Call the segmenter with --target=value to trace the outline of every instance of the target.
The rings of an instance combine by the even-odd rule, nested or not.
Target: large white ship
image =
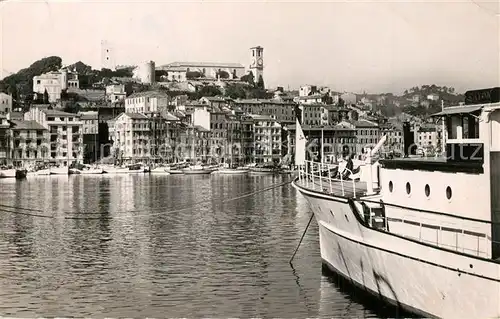
[[[414,158],[409,156],[399,159],[373,161],[373,157],[384,142],[385,137],[367,155],[359,179],[332,178],[323,164],[305,160],[305,144],[302,130],[297,122],[296,163],[301,164],[299,177],[292,184],[308,201],[319,226],[320,247],[322,259],[325,265],[354,284],[395,305],[425,317],[464,318],[500,318],[500,109],[499,88],[467,91],[465,105],[445,108],[434,116],[446,123],[445,156],[441,158]],[[405,137],[405,154],[409,148],[410,141]]]

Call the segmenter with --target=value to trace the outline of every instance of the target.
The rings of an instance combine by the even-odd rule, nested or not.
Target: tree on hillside
[[[254,76],[252,71],[249,72],[249,73],[241,77],[241,81],[247,82],[248,83],[252,85],[252,86],[256,84],[255,83]]]
[[[257,88],[262,89],[266,88],[265,87],[264,81],[262,75],[259,75],[259,78],[257,84],[256,83]]]
[[[338,106],[340,107],[344,107],[345,105],[345,101],[341,98],[339,96]]]
[[[46,88],[43,94],[43,102],[44,104],[48,104],[49,102],[49,96]]]
[[[223,70],[216,72],[216,77],[220,79],[228,79],[230,77],[229,73]]]
[[[186,78],[189,79],[196,79],[201,77],[202,75],[202,73],[197,71],[189,71],[187,72],[186,73]]]
[[[236,99],[241,98],[239,99],[244,99],[248,96],[247,95],[245,88],[240,84],[233,84],[227,86],[225,91],[225,95],[231,97],[232,99]]]

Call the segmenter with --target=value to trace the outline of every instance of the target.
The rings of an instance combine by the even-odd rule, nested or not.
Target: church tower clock
[[[251,57],[249,70],[253,73],[255,83],[258,83],[260,77],[264,78],[263,77],[263,70],[264,66],[263,61],[263,48],[259,46],[255,47],[250,48],[250,59]]]

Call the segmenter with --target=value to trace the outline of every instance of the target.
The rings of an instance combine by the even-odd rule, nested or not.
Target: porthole
[[[389,183],[389,191],[392,192],[393,192],[393,184],[391,180]]]
[[[408,195],[411,193],[411,186],[409,182],[407,182],[406,185],[406,191]]]
[[[450,200],[452,196],[452,191],[451,187],[448,186],[446,189],[446,196],[448,200]]]
[[[425,193],[426,197],[429,197],[430,195],[430,187],[427,183],[425,186]]]

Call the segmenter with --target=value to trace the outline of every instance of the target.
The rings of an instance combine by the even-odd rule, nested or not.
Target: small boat
[[[214,169],[201,166],[202,165],[193,165],[195,166],[190,166],[186,168],[183,168],[182,171],[185,174],[211,174],[214,170]]]
[[[267,167],[263,166],[259,167],[260,166],[256,166],[254,167],[250,167],[249,170],[250,174],[255,175],[271,175],[277,172],[277,170],[273,167]]]
[[[249,173],[249,169],[244,167],[240,167],[236,168],[221,168],[216,171],[217,173],[227,175],[242,175],[247,174]]]
[[[130,173],[130,171],[128,167],[107,166],[106,166],[101,169],[103,169],[103,173],[108,174],[126,174]]]
[[[59,166],[57,167],[50,167],[50,175],[68,175],[69,173],[69,167],[67,166]]]
[[[12,169],[14,168],[10,169],[0,169],[0,178],[15,178],[16,176],[16,169]]]
[[[101,168],[96,166],[97,167],[86,166],[88,165],[83,165],[74,170],[76,174],[89,175],[103,174],[104,172],[105,171]]]
[[[29,172],[29,175],[42,176],[47,176],[51,174],[50,169],[48,168],[44,168],[36,170]]]
[[[158,166],[150,170],[151,175],[152,174],[156,174],[169,175],[170,173],[167,169],[167,167],[162,166]]]
[[[174,174],[179,175],[184,173],[182,169],[185,168],[187,168],[189,166],[185,163],[177,163],[165,167],[165,170],[169,173],[173,175]]]

